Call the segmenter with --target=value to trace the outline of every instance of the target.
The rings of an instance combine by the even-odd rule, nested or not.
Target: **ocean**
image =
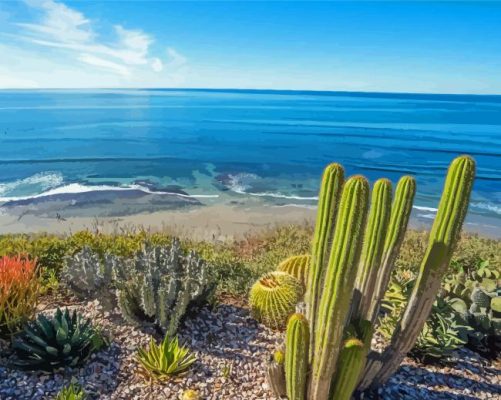
[[[321,173],[324,165],[335,161],[344,165],[348,174],[364,174],[371,182],[384,176],[395,182],[404,174],[416,176],[418,187],[413,218],[425,224],[433,220],[448,164],[455,156],[466,153],[476,158],[478,170],[467,221],[469,226],[499,232],[501,228],[501,96],[447,95],[283,91],[220,90],[156,90],[2,90],[0,94],[0,212],[10,212],[18,206],[32,211],[36,205],[46,214],[69,216],[92,212],[101,215],[118,215],[179,207],[222,203],[239,205],[254,204],[313,208],[316,203]]]

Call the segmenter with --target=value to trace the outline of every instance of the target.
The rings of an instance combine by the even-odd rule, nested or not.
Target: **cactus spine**
[[[367,213],[369,188],[367,180],[361,176],[356,176],[349,179],[344,186],[339,208],[331,254],[326,272],[320,300],[316,327],[314,331],[314,344],[312,372],[309,395],[314,400],[328,400],[330,386],[339,353],[343,332],[343,328],[347,320],[356,276],[363,236],[363,230]]]
[[[410,351],[418,336],[429,314],[440,285],[442,276],[446,272],[464,220],[467,210],[475,173],[475,163],[473,159],[467,156],[462,156],[455,159],[450,165],[436,217],[430,235],[428,247],[420,268],[419,274],[404,313],[396,328],[390,345],[383,355],[383,366],[376,376],[373,384],[377,385],[387,380],[395,371],[408,351]]]
[[[385,292],[388,286],[393,266],[399,252],[405,234],[412,209],[412,206],[416,190],[416,183],[413,177],[407,176],[403,176],[399,181],[396,188],[395,197],[392,206],[390,220],[387,228],[381,264],[372,297],[371,309],[367,319],[374,324],[377,320],[382,300]]]
[[[391,182],[386,179],[381,179],[375,182],[371,198],[371,205],[364,237],[364,242],[361,255],[356,284],[356,299],[354,295],[354,314],[356,318],[367,319],[372,303],[372,296],[380,264],[388,225],[391,211]]]
[[[308,267],[311,260],[311,255],[302,255],[300,256],[293,256],[288,258],[280,263],[277,269],[279,271],[285,272],[291,275],[297,279],[298,279],[305,287],[307,283]]]
[[[305,400],[309,353],[308,348],[310,340],[308,323],[305,317],[301,314],[293,314],[290,318],[287,326],[286,337],[285,371],[287,391],[288,400]]]
[[[344,181],[344,171],[341,165],[333,163],[326,167],[323,174],[319,198],[317,216],[314,237],[312,245],[312,258],[308,272],[307,289],[305,297],[307,304],[307,317],[310,322],[311,333],[316,331],[317,310],[320,290],[327,260],[328,260],[339,200]],[[314,345],[313,340],[315,335],[312,334],[310,340],[310,351],[313,351]]]

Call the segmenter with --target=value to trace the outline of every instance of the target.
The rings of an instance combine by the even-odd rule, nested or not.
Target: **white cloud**
[[[152,61],[151,65],[153,70],[156,72],[161,72],[163,69],[163,65],[162,61],[158,58],[154,58]]]
[[[82,62],[87,64],[101,68],[121,75],[125,77],[129,76],[130,72],[128,68],[121,64],[110,61],[96,56],[91,54],[81,54],[78,59]]]
[[[8,53],[15,54],[14,50],[24,49],[31,59],[29,64],[34,65],[50,64],[57,65],[64,63],[67,78],[74,70],[75,76],[85,74],[93,77],[103,74],[103,86],[107,86],[113,76],[127,86],[146,84],[156,86],[164,85],[173,80],[173,74],[178,74],[180,68],[186,64],[187,59],[171,47],[167,48],[167,54],[162,57],[153,53],[154,37],[139,29],[128,29],[118,24],[111,27],[111,35],[103,37],[97,29],[98,25],[81,12],[55,0],[25,0],[26,5],[36,12],[34,21],[15,21],[11,27],[23,28],[3,32],[0,26],[0,34],[12,38],[11,43],[17,42],[18,45],[6,45],[12,50]],[[6,70],[5,76],[0,77],[0,87],[36,87],[38,82],[26,81],[26,75],[21,75],[22,70],[16,67],[19,63],[12,58],[4,57],[0,62],[0,70]],[[43,86],[48,85],[53,87],[60,86],[46,83],[51,80],[52,70],[46,70],[47,79],[40,82]],[[81,86],[75,77],[75,87]],[[42,51],[45,48],[52,48],[51,52]]]
[[[173,48],[168,46],[167,51],[167,52],[169,59],[168,65],[172,68],[177,68],[182,66],[186,64],[187,63],[187,59]]]

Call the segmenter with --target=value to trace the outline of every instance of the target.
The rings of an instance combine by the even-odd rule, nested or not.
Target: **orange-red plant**
[[[36,308],[37,304],[40,286],[37,274],[36,261],[21,256],[13,257],[4,256],[0,258],[0,336],[7,337],[18,331],[23,325],[33,314]]]

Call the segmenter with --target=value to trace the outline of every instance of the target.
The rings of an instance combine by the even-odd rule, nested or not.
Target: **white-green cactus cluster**
[[[125,318],[133,323],[142,324],[146,322],[154,323],[164,329],[168,336],[176,332],[181,319],[190,305],[208,297],[213,288],[209,280],[209,271],[206,263],[193,252],[185,255],[178,240],[174,240],[170,247],[157,247],[145,246],[134,259],[125,260],[117,275],[118,299],[119,306]]]

